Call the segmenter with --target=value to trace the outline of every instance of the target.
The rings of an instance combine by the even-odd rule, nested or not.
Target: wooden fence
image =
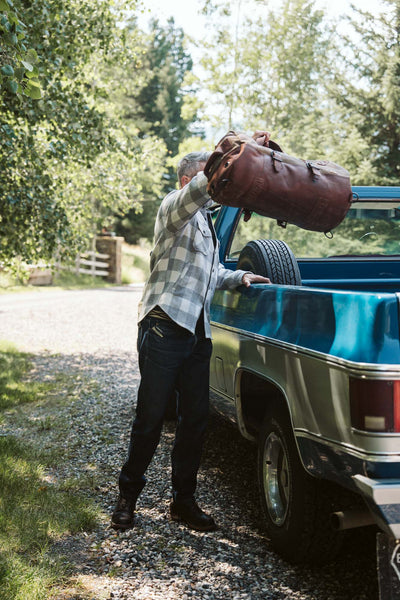
[[[96,251],[89,251],[82,255],[77,257],[75,263],[75,273],[78,274],[80,273],[95,276],[108,277],[109,273],[109,262],[103,262],[111,257],[109,254],[100,253]]]
[[[54,273],[60,270],[65,270],[79,274],[84,274],[93,276],[108,277],[110,273],[109,262],[104,262],[109,258],[109,254],[100,253],[93,251],[89,251],[84,254],[76,257],[75,265],[66,265],[57,261],[52,269],[45,264],[31,265],[28,283],[31,285],[51,285]]]
[[[77,274],[83,274],[103,277],[110,282],[120,284],[121,280],[122,252],[122,246],[123,238],[114,236],[100,236],[95,239],[95,249],[89,251],[77,257],[74,264],[70,265],[64,265],[57,261],[52,269],[44,265],[36,265],[31,267],[31,271],[29,283],[33,285],[51,285],[53,272],[62,269],[71,271]]]

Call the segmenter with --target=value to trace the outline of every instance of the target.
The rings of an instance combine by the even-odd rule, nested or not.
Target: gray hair
[[[181,181],[182,176],[194,177],[200,170],[202,170],[203,166],[208,160],[212,152],[203,151],[201,152],[193,152],[188,154],[181,159],[178,165],[177,170],[178,181]]]

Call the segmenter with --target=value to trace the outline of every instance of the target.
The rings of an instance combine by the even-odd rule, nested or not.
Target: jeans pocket
[[[182,339],[192,336],[191,332],[170,319],[156,319],[151,325],[150,330],[161,338],[182,338]]]
[[[140,325],[138,329],[137,344],[137,351],[139,354],[142,349],[146,339],[148,332],[148,328],[141,325]]]

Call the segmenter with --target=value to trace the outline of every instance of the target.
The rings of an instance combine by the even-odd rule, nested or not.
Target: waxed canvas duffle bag
[[[328,232],[337,227],[346,215],[351,205],[352,193],[349,172],[337,164],[324,160],[316,160],[308,161],[285,154],[275,142],[260,139],[256,141],[246,134],[230,131],[219,142],[206,164],[204,172],[208,180],[208,192],[211,198],[219,204],[242,208],[277,220],[279,224],[285,227],[288,222],[307,230]]]

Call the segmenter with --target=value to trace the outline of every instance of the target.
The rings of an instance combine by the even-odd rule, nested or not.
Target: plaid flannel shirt
[[[155,246],[152,252],[150,264],[151,272],[144,289],[139,309],[139,322],[157,305],[176,323],[194,333],[199,316],[204,307],[204,324],[206,337],[211,338],[211,332],[209,315],[211,302],[215,289],[232,289],[240,285],[245,271],[232,271],[224,268],[219,262],[219,244],[211,229],[207,214],[211,201],[207,193],[207,179],[203,172],[199,172],[190,182],[181,189],[170,192],[164,199],[158,212],[155,225]]]

